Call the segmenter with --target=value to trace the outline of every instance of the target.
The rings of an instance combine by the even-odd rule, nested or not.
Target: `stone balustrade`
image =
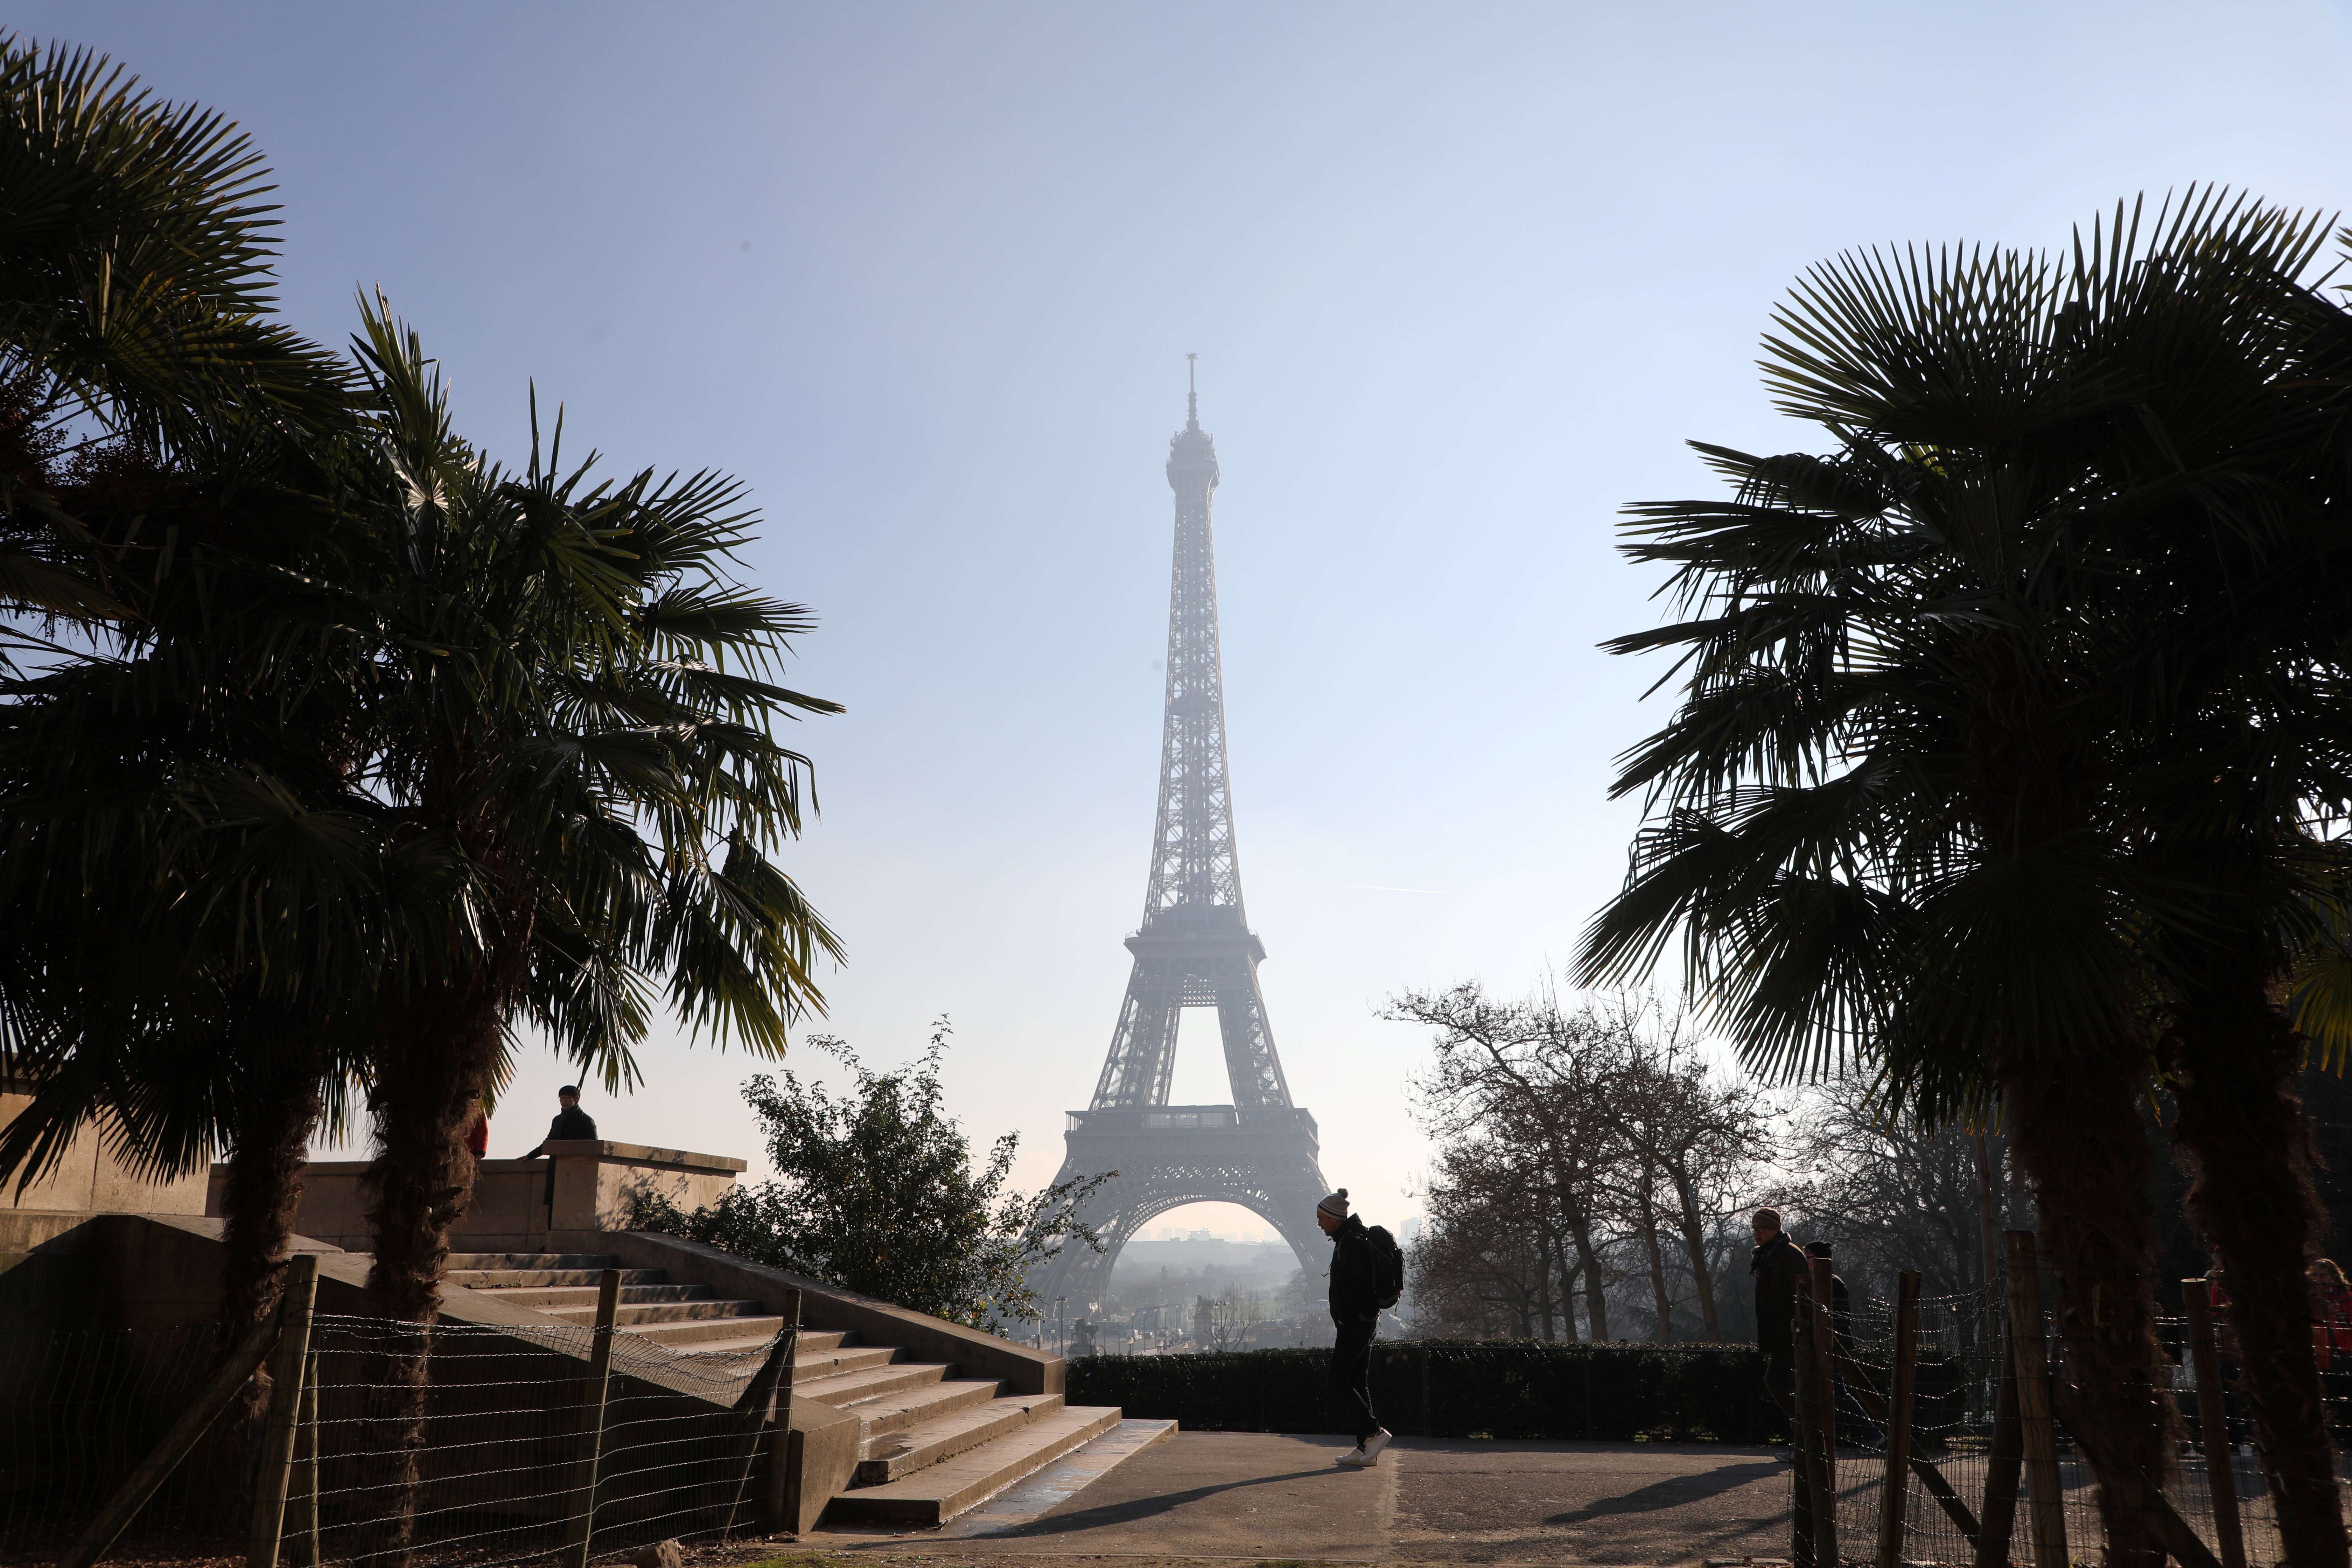
[[[468,1251],[550,1251],[549,1233],[618,1231],[626,1225],[632,1194],[641,1191],[660,1192],[684,1210],[708,1205],[730,1190],[748,1163],[734,1157],[597,1140],[549,1141],[543,1159],[488,1159],[478,1162],[475,1190],[467,1213],[449,1232],[453,1248]],[[305,1166],[303,1203],[293,1226],[296,1234],[349,1250],[368,1251],[373,1244],[367,1215],[373,1202],[363,1183],[369,1162],[316,1162]],[[219,1216],[226,1167],[214,1166],[205,1213]]]

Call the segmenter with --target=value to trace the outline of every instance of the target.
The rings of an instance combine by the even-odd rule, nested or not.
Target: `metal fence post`
[[[1905,1269],[1898,1276],[1894,1358],[1885,1416],[1886,1448],[1876,1555],[1877,1568],[1900,1568],[1907,1513],[1909,1457],[1915,1389],[1920,1273]]]
[[[2204,1458],[2212,1499],[2216,1532],[2224,1568],[2247,1568],[2236,1481],[2233,1446],[2230,1443],[2209,1281],[2201,1277],[2182,1281]]]
[[[1812,1290],[1810,1316],[1813,1376],[1812,1397],[1818,1432],[1817,1505],[1814,1534],[1817,1561],[1828,1568],[1842,1562],[1838,1541],[1836,1459],[1835,1332],[1832,1316],[1833,1294],[1831,1262],[1825,1258],[1808,1258]]]
[[[568,1568],[586,1568],[593,1527],[599,1464],[608,1393],[613,1337],[620,1287],[620,1271],[608,1268],[601,1272],[592,1348],[582,1409],[582,1451],[574,1469],[567,1515],[564,1562]]]
[[[2011,1352],[2028,1490],[2028,1510],[2035,1568],[2068,1568],[2063,1487],[2055,1447],[2055,1431],[2040,1292],[2035,1236],[2031,1231],[2011,1230],[2003,1233],[2007,1268]]]
[[[304,1252],[289,1258],[279,1307],[280,1331],[271,1363],[272,1390],[257,1475],[247,1554],[248,1568],[276,1568],[293,1468],[317,1289],[318,1255]]]

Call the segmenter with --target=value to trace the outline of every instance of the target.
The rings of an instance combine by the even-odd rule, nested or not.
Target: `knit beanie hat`
[[[1346,1218],[1349,1210],[1348,1189],[1341,1188],[1321,1199],[1318,1205],[1319,1211],[1329,1215],[1336,1218]]]

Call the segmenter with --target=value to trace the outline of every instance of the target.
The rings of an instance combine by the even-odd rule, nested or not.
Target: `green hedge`
[[[1370,1384],[1375,1410],[1385,1426],[1401,1434],[1433,1436],[1766,1443],[1786,1436],[1786,1425],[1763,1394],[1761,1353],[1750,1346],[1603,1344],[1437,1341],[1375,1345]],[[1185,1429],[1324,1433],[1336,1430],[1326,1391],[1327,1351],[1305,1349],[1146,1357],[1093,1356],[1070,1363],[1066,1396],[1072,1405],[1120,1405],[1129,1416],[1176,1419]]]

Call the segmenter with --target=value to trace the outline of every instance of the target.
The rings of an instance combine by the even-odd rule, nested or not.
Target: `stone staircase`
[[[757,1348],[772,1340],[783,1321],[755,1301],[718,1300],[709,1287],[669,1284],[661,1270],[622,1269],[615,1327],[681,1352],[738,1352]],[[619,1264],[610,1256],[565,1254],[451,1254],[445,1282],[492,1296],[562,1321],[588,1326],[594,1322],[600,1273]]]
[[[852,1487],[833,1498],[826,1521],[907,1529],[939,1525],[1122,1426],[1118,1407],[1068,1407],[1060,1394],[1003,1394],[996,1381],[960,1378],[953,1364],[907,1360],[897,1347],[859,1342],[854,1334],[803,1329],[795,1348],[793,1396],[837,1408],[860,1421],[859,1459]],[[686,1353],[743,1352],[768,1343],[783,1321],[758,1301],[719,1299],[707,1287],[668,1283],[661,1270],[622,1269],[616,1328]],[[580,1254],[452,1254],[446,1281],[572,1324],[593,1323],[600,1271],[619,1265],[614,1257]],[[1130,1452],[1174,1431],[1170,1423],[1125,1423]]]

